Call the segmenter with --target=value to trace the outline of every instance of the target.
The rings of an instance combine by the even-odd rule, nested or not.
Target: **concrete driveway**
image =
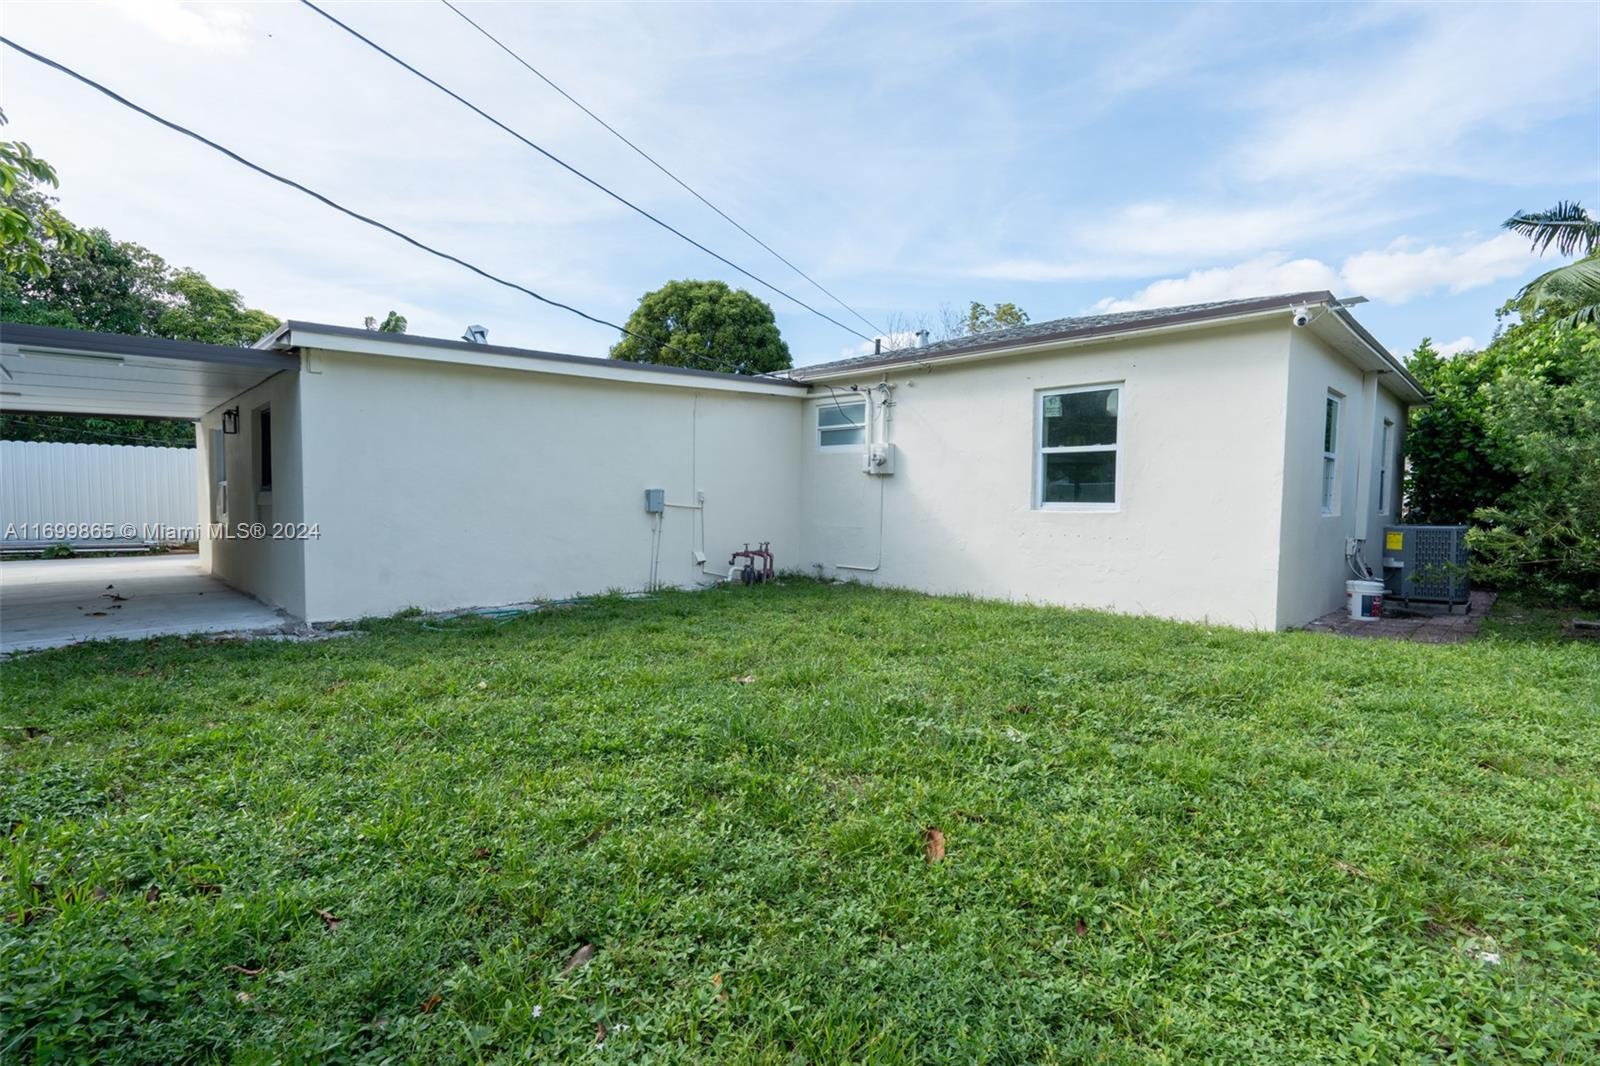
[[[160,635],[276,629],[289,623],[287,616],[203,573],[197,557],[189,554],[48,560],[16,560],[0,562],[0,653],[59,646],[92,639],[136,639]]]

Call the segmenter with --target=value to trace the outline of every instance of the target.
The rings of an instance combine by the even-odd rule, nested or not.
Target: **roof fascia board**
[[[294,358],[277,351],[175,340],[159,337],[102,333],[20,323],[0,323],[0,348],[8,354],[15,352],[25,357],[28,350],[42,353],[115,355],[130,358],[209,363],[278,370],[292,368],[298,364]]]
[[[273,341],[281,348],[297,348],[435,362],[461,366],[475,366],[667,387],[726,391],[794,398],[804,397],[804,385],[784,380],[750,378],[713,372],[485,345],[378,334],[368,331],[290,322]]]

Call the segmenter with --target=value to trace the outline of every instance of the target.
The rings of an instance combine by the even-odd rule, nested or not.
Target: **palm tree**
[[[1561,201],[1552,209],[1536,212],[1517,212],[1503,223],[1503,227],[1530,238],[1534,252],[1542,254],[1553,246],[1560,255],[1581,254],[1582,258],[1551,270],[1534,279],[1518,293],[1517,302],[1528,314],[1544,310],[1565,314],[1558,325],[1573,326],[1583,322],[1600,322],[1600,223],[1575,201]]]

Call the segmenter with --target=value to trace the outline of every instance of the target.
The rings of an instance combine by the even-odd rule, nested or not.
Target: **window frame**
[[[830,396],[817,401],[813,420],[817,451],[828,453],[864,453],[867,445],[869,427],[868,423],[867,398],[863,396],[853,396],[838,398]],[[832,409],[836,404],[839,409],[859,408],[859,413],[851,416],[861,420],[853,425],[823,426],[821,422],[823,410]],[[824,443],[824,432],[841,430],[859,427],[862,435],[862,440],[843,444]]]
[[[1318,468],[1319,480],[1319,504],[1320,514],[1325,517],[1337,517],[1341,511],[1341,474],[1340,450],[1343,440],[1342,423],[1344,411],[1344,396],[1331,388],[1326,393],[1323,411],[1323,438],[1321,448],[1321,462]],[[1333,406],[1332,431],[1333,435],[1332,450],[1328,446],[1328,414],[1329,405]]]
[[[1382,422],[1380,440],[1380,462],[1378,480],[1379,494],[1377,514],[1388,515],[1391,511],[1391,497],[1393,493],[1393,439],[1394,423],[1392,419],[1384,418]]]
[[[270,495],[272,488],[272,462],[271,406],[267,405],[256,409],[253,413],[254,447],[254,474],[256,492]]]
[[[1050,512],[1113,513],[1123,510],[1125,465],[1122,459],[1123,440],[1122,421],[1126,414],[1126,381],[1112,381],[1080,385],[1036,389],[1034,401],[1033,470],[1032,502],[1035,510]],[[1104,391],[1114,392],[1117,398],[1116,439],[1112,445],[1102,444],[1046,447],[1044,425],[1045,400],[1050,397]],[[1045,501],[1045,482],[1046,456],[1056,454],[1113,453],[1115,468],[1112,501]]]

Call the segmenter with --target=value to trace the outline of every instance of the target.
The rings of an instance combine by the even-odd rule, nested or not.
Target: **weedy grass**
[[[373,621],[355,638],[308,644],[182,642],[83,645],[4,664],[0,814],[7,822],[0,899],[0,1060],[433,1061],[618,1058],[634,1061],[1595,1061],[1600,1045],[1600,647],[1493,635],[1463,647],[1366,643],[1313,634],[1269,634],[790,580],[781,586],[604,600],[509,621]],[[924,861],[930,829],[942,832],[943,862]]]

